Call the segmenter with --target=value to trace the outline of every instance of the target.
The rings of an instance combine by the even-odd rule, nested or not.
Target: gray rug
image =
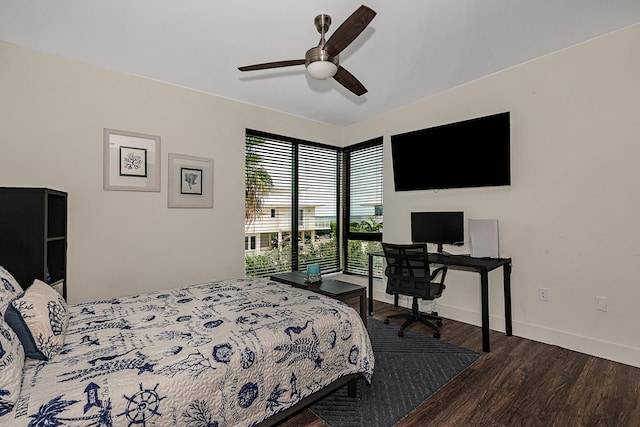
[[[375,368],[371,386],[366,386],[363,380],[358,381],[356,398],[348,398],[346,385],[312,405],[310,409],[332,427],[352,427],[368,426],[385,427],[394,425],[438,390],[480,358],[478,353],[452,345],[422,334],[407,329],[403,338],[396,336],[400,326],[394,324],[386,325],[382,322],[368,317],[368,329],[375,356]]]

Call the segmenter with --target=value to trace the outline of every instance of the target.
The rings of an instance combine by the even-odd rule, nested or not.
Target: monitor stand
[[[451,254],[443,250],[443,244],[441,243],[437,243],[437,254],[444,256],[451,256]]]

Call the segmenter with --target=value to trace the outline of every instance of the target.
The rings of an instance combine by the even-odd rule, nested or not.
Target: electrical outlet
[[[539,300],[545,302],[549,301],[548,300],[549,294],[549,289],[545,288],[539,288],[538,292]]]
[[[607,298],[602,296],[596,296],[595,299],[596,310],[606,312],[607,310]]]

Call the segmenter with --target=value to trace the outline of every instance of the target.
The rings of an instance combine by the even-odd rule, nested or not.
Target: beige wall
[[[337,128],[259,108],[0,42],[0,186],[44,186],[69,191],[69,301],[76,302],[243,275],[243,204],[244,131],[246,127],[310,140],[347,145],[383,135],[385,144],[385,241],[409,241],[408,214],[414,210],[463,210],[468,218],[499,218],[501,255],[513,257],[513,314],[515,334],[640,367],[640,339],[638,335],[640,288],[638,281],[640,200],[637,195],[640,169],[640,24],[491,76],[344,129]],[[437,192],[393,193],[389,135],[508,110],[512,121],[512,186],[503,188],[462,189]],[[158,135],[162,138],[162,191],[158,193],[102,191],[102,131],[104,127]],[[214,158],[214,209],[167,209],[167,156],[169,152]],[[450,272],[446,293],[438,306],[445,316],[471,323],[480,324],[478,278],[470,273]],[[490,274],[491,328],[504,330],[501,271]],[[608,312],[595,311],[595,295],[608,297]],[[549,288],[549,302],[538,302],[539,287]],[[375,298],[386,299],[380,283]]]
[[[409,212],[421,210],[463,210],[467,218],[499,218],[501,255],[513,257],[512,288],[514,334],[634,365],[640,367],[640,336],[636,330],[640,320],[640,269],[640,198],[637,193],[640,182],[640,24],[490,76],[345,129],[344,144],[383,135],[385,144],[384,237],[385,241],[406,242],[410,239]],[[389,135],[494,113],[511,111],[512,183],[511,187],[394,193]],[[448,287],[438,306],[442,315],[480,325],[479,278],[473,274],[453,271],[448,278]],[[491,328],[504,331],[502,271],[490,273]],[[595,310],[595,296],[606,296],[608,304],[606,313]],[[549,302],[539,302],[537,292],[540,287],[549,289]],[[387,298],[380,283],[375,296],[381,299]],[[468,252],[468,247],[459,248],[449,247],[450,252]],[[437,159],[425,159],[425,168]]]
[[[166,288],[212,280],[243,276],[244,269],[244,137],[246,127],[326,143],[340,144],[341,129],[139,77],[103,69],[72,60],[0,42],[0,185],[49,187],[69,192],[68,292],[71,303]],[[103,127],[161,136],[161,192],[103,191]],[[214,158],[214,209],[167,209],[168,153]]]

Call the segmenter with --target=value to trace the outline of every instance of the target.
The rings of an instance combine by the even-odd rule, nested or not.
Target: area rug
[[[399,325],[386,325],[382,322],[368,317],[367,326],[375,356],[375,368],[371,386],[366,386],[364,380],[359,380],[355,398],[348,398],[346,385],[310,406],[310,409],[332,427],[351,427],[368,426],[385,427],[394,425],[433,394],[480,358],[478,353],[449,344],[417,332],[406,330],[403,338],[398,336]]]

